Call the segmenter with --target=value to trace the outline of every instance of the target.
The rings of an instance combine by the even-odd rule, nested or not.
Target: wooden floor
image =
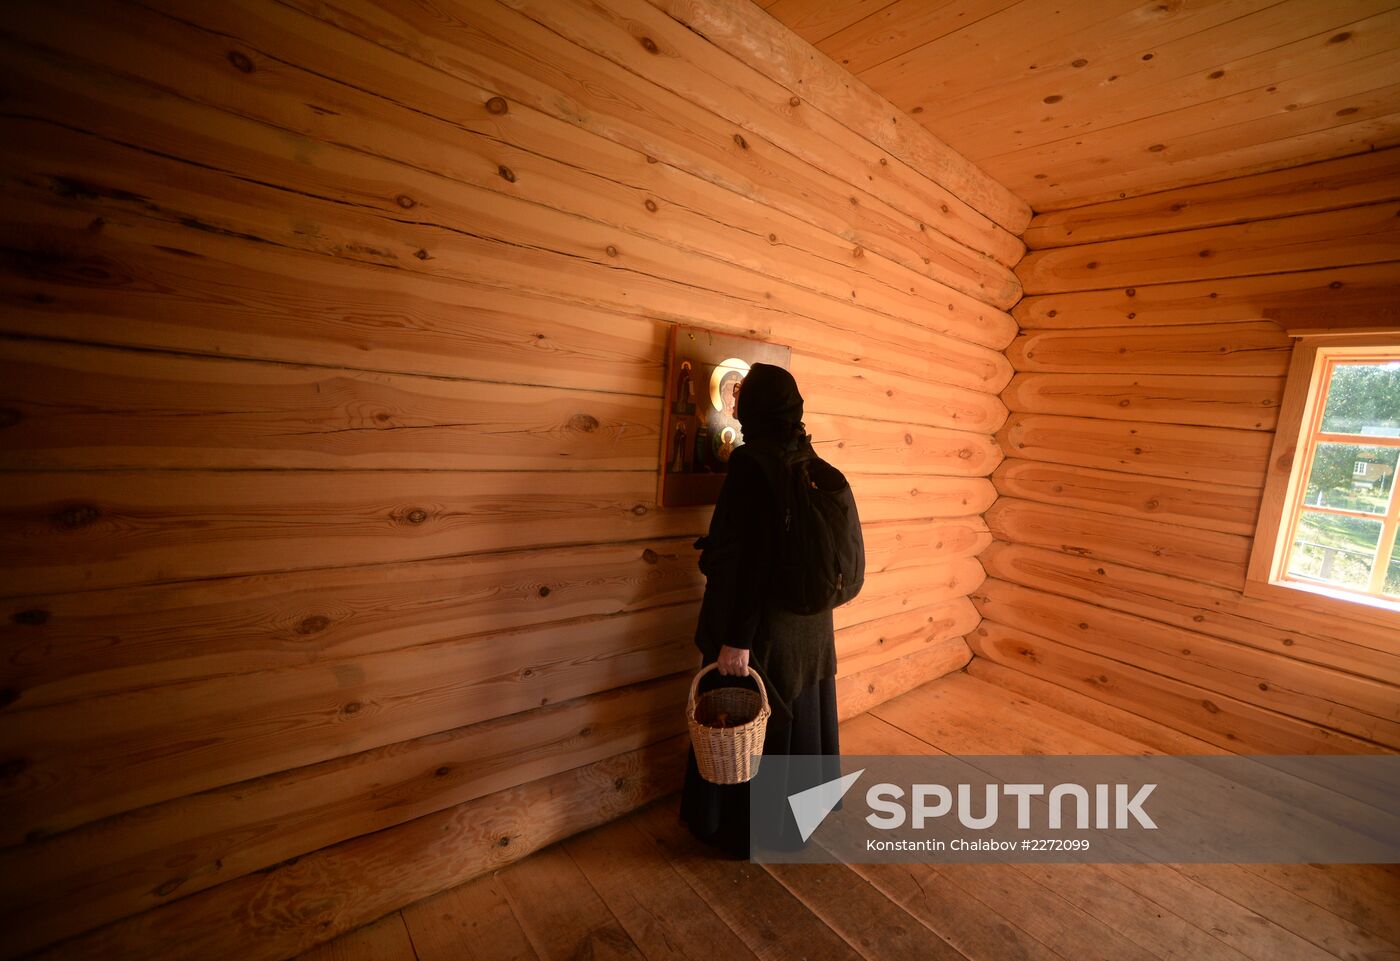
[[[303,956],[308,961],[464,961],[468,959],[701,959],[709,961],[820,959],[991,961],[1244,961],[1400,961],[1400,870],[1393,866],[1229,865],[762,865],[715,859],[693,840],[677,819],[677,798],[673,795],[618,820],[551,846],[509,867],[403,909]],[[1207,744],[976,658],[970,670],[936,680],[842,725],[843,753],[1221,753]]]

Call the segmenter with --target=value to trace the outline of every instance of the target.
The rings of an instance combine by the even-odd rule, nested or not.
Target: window
[[[1295,345],[1251,560],[1246,593],[1279,597],[1278,590],[1309,592],[1316,597],[1400,613],[1400,498],[1395,491],[1400,465],[1400,336],[1330,336],[1301,337]]]

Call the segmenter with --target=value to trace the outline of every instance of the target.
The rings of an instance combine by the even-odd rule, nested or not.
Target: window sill
[[[1298,607],[1326,615],[1362,620],[1382,626],[1400,629],[1400,602],[1352,593],[1325,586],[1290,581],[1274,583],[1246,579],[1243,591],[1244,595]]]

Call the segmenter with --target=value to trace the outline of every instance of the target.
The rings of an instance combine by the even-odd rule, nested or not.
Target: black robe
[[[777,499],[758,461],[758,445],[745,445],[734,450],[707,535],[695,542],[703,551],[699,563],[707,583],[695,637],[704,665],[716,660],[721,645],[750,649],[750,662],[766,684],[772,708],[763,748],[764,755],[795,754],[831,756],[822,780],[840,776],[835,674],[836,665],[832,611],[800,616],[783,610],[772,596],[770,572],[776,548]],[[749,856],[749,784],[716,785],[701,778],[691,749],[679,811],[693,833],[734,856]],[[787,846],[797,844],[792,816],[782,814],[782,837],[763,837],[764,846]],[[710,672],[701,680],[700,691],[731,684],[752,684],[749,680]],[[788,793],[813,785],[791,784]],[[788,443],[807,443],[798,437]]]

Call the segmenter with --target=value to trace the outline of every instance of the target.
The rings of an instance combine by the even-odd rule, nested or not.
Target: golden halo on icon
[[[749,364],[742,359],[730,357],[723,360],[713,369],[710,381],[710,398],[713,409],[721,412],[724,408],[721,396],[721,383],[730,372],[738,374],[741,379],[746,376],[750,368]]]

